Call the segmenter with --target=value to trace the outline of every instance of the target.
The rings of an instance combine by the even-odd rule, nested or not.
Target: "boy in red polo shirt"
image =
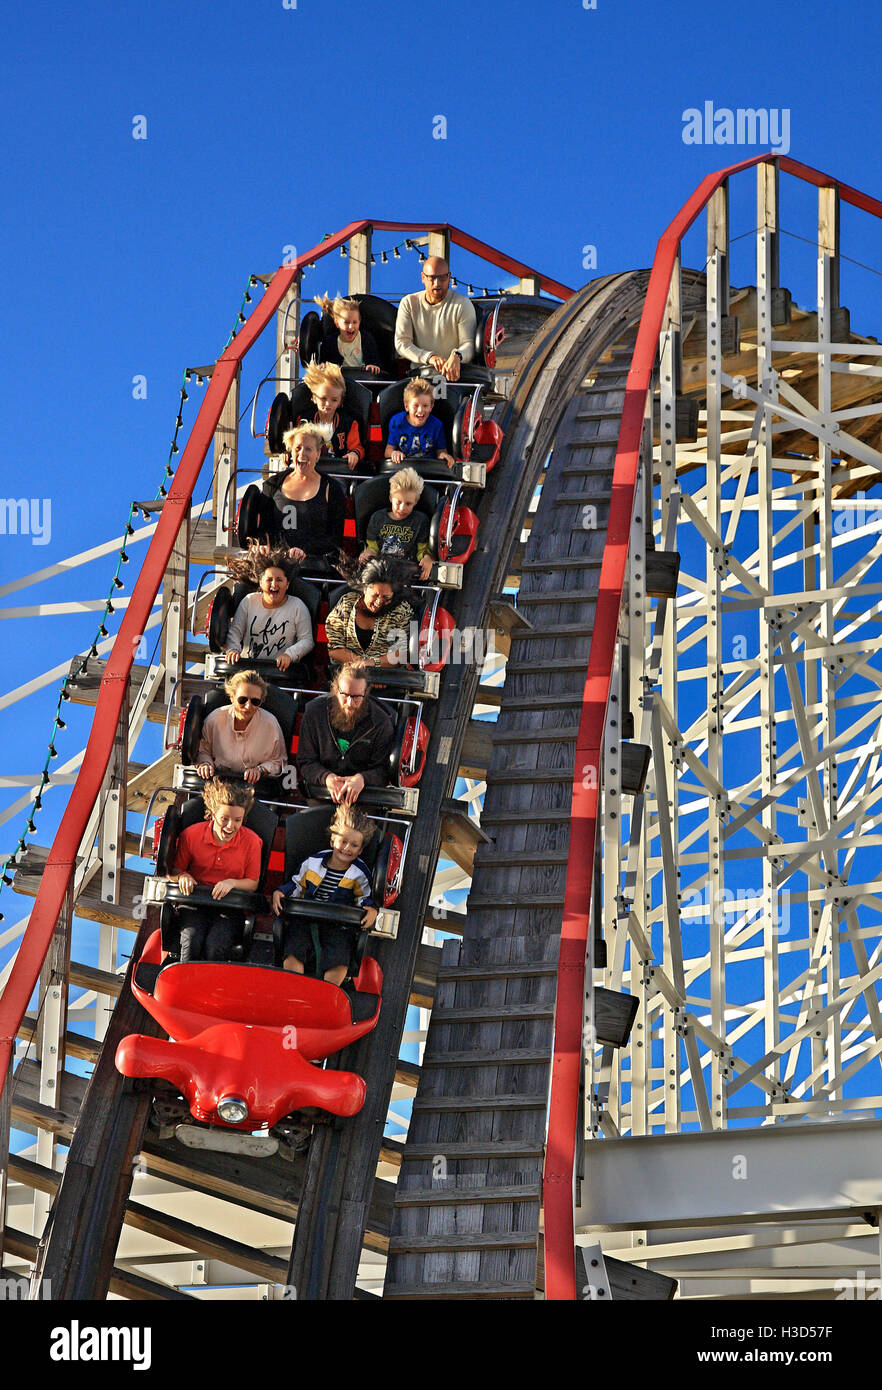
[[[205,820],[186,828],[179,837],[171,879],[187,897],[197,885],[211,886],[213,899],[220,902],[233,890],[256,892],[259,884],[262,846],[258,835],[244,826],[244,821],[255,800],[252,787],[238,786],[215,777],[204,787]],[[220,961],[227,959],[235,939],[240,914],[216,912],[206,907],[194,905],[180,908],[183,924],[180,933],[180,959],[182,963],[199,960]]]

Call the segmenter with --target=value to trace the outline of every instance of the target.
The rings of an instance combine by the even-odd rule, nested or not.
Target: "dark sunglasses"
[[[251,704],[254,708],[259,708],[262,703],[262,697],[248,697],[240,696],[236,698],[236,704],[241,707]]]

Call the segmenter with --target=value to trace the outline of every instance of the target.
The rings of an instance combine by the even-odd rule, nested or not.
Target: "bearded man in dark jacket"
[[[342,665],[333,681],[330,695],[316,698],[306,708],[301,725],[296,762],[300,779],[313,787],[327,786],[334,803],[354,805],[365,786],[381,787],[388,785],[388,757],[393,743],[394,731],[392,720],[380,705],[370,697],[370,686],[366,669],[358,664]]]

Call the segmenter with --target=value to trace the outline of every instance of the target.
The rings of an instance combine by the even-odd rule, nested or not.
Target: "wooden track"
[[[519,366],[514,393],[502,422],[506,435],[504,454],[480,503],[481,538],[453,615],[461,629],[486,626],[490,602],[501,594],[513,569],[525,517],[562,418],[588,372],[639,320],[647,278],[644,271],[594,281],[559,310],[537,336]],[[407,880],[400,905],[402,929],[394,946],[379,948],[385,975],[384,1006],[376,1032],[345,1056],[342,1063],[364,1074],[369,1093],[362,1113],[334,1129],[324,1128],[311,1149],[288,1281],[298,1289],[298,1299],[351,1299],[356,1280],[363,1218],[368,1204],[392,1082],[392,1063],[405,1018],[403,982],[409,980],[419,924],[424,920],[431,875]],[[429,760],[421,782],[421,805],[442,805],[455,789],[460,747],[478,696],[479,668],[462,664],[447,670],[436,709]],[[495,887],[489,902],[474,892],[469,910],[482,907],[499,922],[499,934],[528,935],[559,932],[562,887],[531,894],[531,907],[525,907],[516,870],[508,869],[517,891],[506,893]],[[545,584],[554,589],[578,590],[579,554],[551,568],[541,549],[523,565],[536,571],[535,593]],[[571,778],[553,744],[560,737],[551,717],[536,782],[560,784],[568,798]],[[432,817],[419,817],[408,860],[435,866],[440,845],[439,823]],[[536,665],[530,636],[514,647],[508,673]],[[583,656],[561,658],[559,664],[584,675],[587,647]],[[529,1143],[532,1172],[542,1171],[542,1144]],[[604,433],[614,452],[618,411],[605,422]],[[551,656],[570,647],[573,634],[560,634],[551,645]],[[499,1157],[512,1156],[504,1141],[491,1139],[484,1142]],[[589,557],[594,571],[603,536],[594,538]],[[540,664],[547,661],[549,642],[539,637]],[[415,1154],[410,1139],[402,1154],[405,1166]],[[500,780],[523,777],[510,768],[499,772]],[[549,870],[537,866],[537,878],[547,880]],[[438,1146],[418,1156],[432,1160]],[[445,1296],[460,1297],[451,1283]],[[544,1000],[546,1015],[554,1006],[552,1000]],[[573,491],[585,491],[585,477]],[[548,585],[546,570],[558,576]],[[530,988],[520,998],[531,1000]]]
[[[528,544],[518,603],[528,609],[534,630],[515,634],[494,741],[481,820],[494,842],[476,856],[463,942],[445,942],[435,1005],[397,1190],[385,1298],[531,1298],[535,1297],[543,1157],[560,924],[569,835],[569,811],[577,722],[588,657],[627,361],[600,368],[594,382],[574,395],[559,427]]]

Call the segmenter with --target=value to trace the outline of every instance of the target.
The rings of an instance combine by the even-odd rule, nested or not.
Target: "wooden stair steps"
[[[468,900],[469,910],[473,912],[480,908],[516,908],[529,906],[534,907],[563,907],[564,895],[562,889],[554,893],[542,894],[530,893],[528,901],[521,893],[502,893],[470,894]],[[571,776],[565,780],[572,780]]]
[[[501,978],[515,978],[549,976],[555,976],[557,972],[557,963],[536,961],[536,963],[514,963],[482,966],[474,965],[465,965],[449,967],[441,966],[438,972],[438,982],[449,981],[491,980]]]
[[[431,1016],[435,1023],[458,1023],[500,1021],[509,1021],[554,1018],[554,1003],[507,1003],[470,1007],[435,1008]]]
[[[415,1098],[413,1102],[413,1113],[426,1112],[432,1113],[487,1110],[492,1109],[506,1110],[545,1109],[547,1104],[547,1095],[544,1093],[532,1095],[496,1095],[483,1097],[477,1096],[428,1096]]]
[[[474,864],[497,869],[508,867],[517,867],[562,866],[568,864],[569,856],[567,851],[535,850],[527,850],[512,852],[499,852],[488,846],[480,854],[476,853]],[[531,824],[535,825],[535,818]]]
[[[572,622],[545,626],[541,629],[514,632],[510,635],[512,641],[517,639],[534,640],[552,640],[562,636],[590,636],[592,628],[587,626],[585,622]]]
[[[441,1153],[448,1162],[459,1159],[486,1158],[495,1159],[519,1157],[541,1161],[544,1157],[544,1145],[529,1141],[510,1140],[488,1141],[479,1140],[451,1142],[439,1139],[432,1142],[407,1144],[402,1163],[436,1158]]]
[[[426,1206],[463,1205],[528,1201],[537,1201],[541,1199],[542,1191],[541,1181],[516,1185],[484,1186],[477,1188],[423,1188],[403,1189],[400,1182],[396,1189],[395,1199],[398,1206]]]
[[[533,1281],[521,1281],[509,1283],[476,1283],[456,1281],[448,1283],[427,1283],[399,1285],[385,1284],[383,1299],[402,1301],[424,1299],[465,1300],[486,1299],[535,1299],[535,1285]]]
[[[424,1055],[422,1065],[424,1069],[430,1067],[493,1066],[530,1065],[549,1063],[550,1059],[549,1051],[545,1049],[540,1050],[533,1047],[521,1049],[495,1049],[489,1052],[483,1049],[442,1052],[437,1055]]]
[[[532,808],[520,808],[516,809],[482,812],[482,825],[502,825],[528,821],[534,825],[537,820],[537,812]],[[571,806],[560,808],[551,808],[542,811],[542,820],[546,823],[569,823],[572,817]]]
[[[589,568],[599,569],[602,564],[602,556],[569,556],[565,557],[552,557],[540,559],[523,561],[522,569],[526,571],[554,571],[562,569]]]
[[[518,594],[518,606],[542,603],[576,602],[596,599],[598,594],[597,586],[590,589],[565,590],[557,589],[542,592]]]
[[[421,1236],[400,1235],[390,1238],[389,1254],[490,1250],[525,1249],[538,1245],[538,1229],[533,1231],[465,1232],[440,1233]]]
[[[535,660],[523,661],[509,661],[506,666],[506,674],[517,673],[548,674],[548,660]],[[561,675],[569,671],[585,672],[587,668],[587,660],[583,657],[558,658],[554,657],[554,675]]]

